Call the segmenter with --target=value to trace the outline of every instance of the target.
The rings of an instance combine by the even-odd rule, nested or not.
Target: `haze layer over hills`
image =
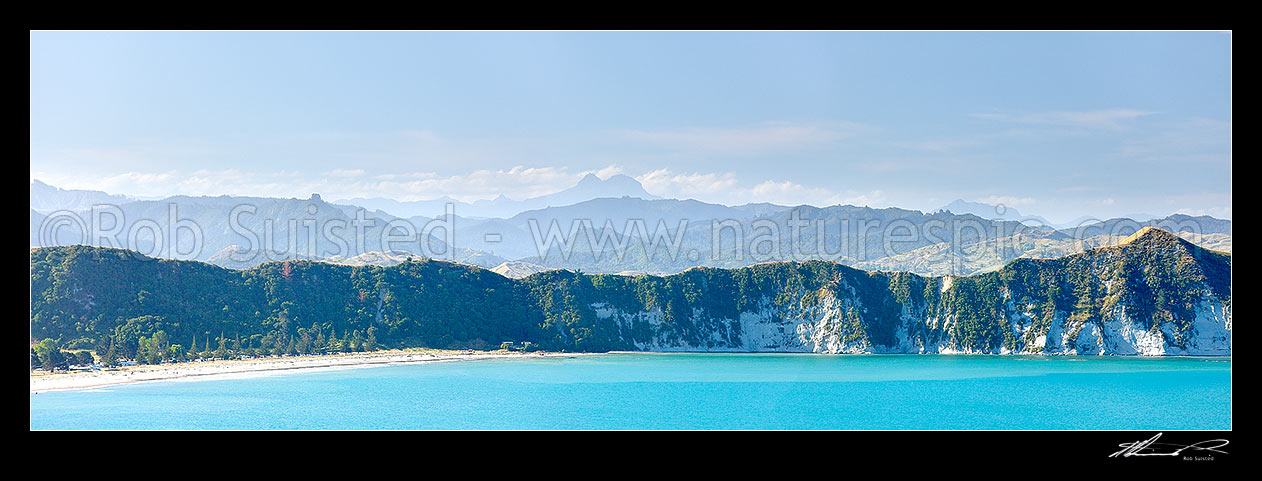
[[[177,196],[159,200],[139,200],[103,192],[62,190],[34,180],[31,185],[31,247],[80,244],[131,249],[156,257],[199,260],[239,270],[271,261],[306,259],[353,265],[390,265],[412,256],[436,258],[489,268],[513,278],[557,268],[595,273],[672,274],[697,266],[737,268],[764,262],[828,260],[867,270],[903,271],[924,275],[965,275],[996,270],[1016,258],[1054,258],[1116,243],[1145,226],[1158,226],[1202,247],[1231,252],[1231,221],[1205,216],[1171,215],[1159,218],[1088,219],[1073,225],[1051,225],[1039,216],[1024,216],[1015,209],[959,200],[931,213],[897,208],[756,204],[730,206],[693,200],[665,199],[650,194],[633,178],[618,174],[604,180],[590,173],[574,186],[553,194],[521,200],[501,199],[464,203],[443,199],[409,202],[370,197],[326,203],[317,193],[306,199],[222,196],[212,197]]]

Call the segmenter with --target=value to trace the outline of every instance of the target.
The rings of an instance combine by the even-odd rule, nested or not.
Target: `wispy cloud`
[[[675,173],[668,169],[657,169],[636,177],[642,184],[648,192],[665,197],[684,198],[694,198],[722,194],[735,188],[739,182],[733,173]]]
[[[989,120],[1027,124],[1063,126],[1080,128],[1118,130],[1125,128],[1125,123],[1139,118],[1156,114],[1157,112],[1146,111],[1133,109],[1114,108],[1105,110],[1085,111],[1065,111],[1030,113],[1015,114],[993,113],[973,113],[970,117]]]
[[[1063,193],[1074,193],[1097,192],[1102,190],[1101,188],[1093,186],[1081,185],[1076,185],[1074,186],[1070,186],[1059,188],[1055,191]]]
[[[688,198],[731,205],[761,202],[767,202],[785,205],[809,204],[819,206],[842,204],[888,206],[888,200],[881,190],[862,191],[852,190],[839,191],[816,186],[809,186],[786,180],[764,180],[755,184],[743,183],[734,172],[701,172],[677,173],[667,169],[658,169],[636,177],[650,193],[670,198]]]
[[[1228,162],[1231,142],[1231,122],[1202,118],[1192,118],[1160,126],[1157,131],[1145,136],[1124,141],[1115,153],[1117,157],[1141,160],[1188,162]]]
[[[1176,213],[1194,216],[1206,216],[1206,215],[1222,219],[1232,219],[1232,208],[1228,206],[1226,207],[1194,208],[1183,208],[1177,209]]]
[[[844,122],[809,124],[778,122],[768,122],[755,127],[741,128],[718,128],[704,127],[667,130],[643,130],[627,129],[613,131],[614,135],[624,139],[665,149],[707,154],[738,155],[757,155],[780,152],[795,151],[823,146],[855,136],[863,128],[859,124]]]
[[[363,176],[366,172],[362,169],[342,169],[334,169],[325,173],[324,176],[335,177],[351,178]]]
[[[626,172],[622,166],[610,165],[596,170],[571,170],[565,167],[537,167],[517,166],[507,169],[484,169],[457,175],[441,175],[431,172],[416,172],[371,174],[360,169],[337,169],[315,175],[294,171],[248,172],[235,169],[151,172],[128,172],[100,177],[50,172],[32,172],[32,177],[62,188],[99,190],[145,198],[158,198],[175,195],[211,196],[224,195],[305,198],[315,192],[330,200],[382,197],[403,201],[426,200],[448,197],[467,202],[494,198],[502,194],[515,199],[523,199],[557,192],[573,186],[586,174],[595,174],[602,178]],[[784,180],[764,180],[745,184],[734,172],[676,172],[664,168],[649,171],[634,177],[651,193],[669,198],[694,199],[731,205],[766,202],[788,205],[810,204],[820,206],[842,204],[884,206],[889,204],[882,191],[835,190]]]
[[[1036,203],[1035,199],[1031,197],[1022,197],[995,195],[992,195],[979,199],[979,202],[994,205],[1001,205],[1013,207],[1025,205],[1032,205]]]
[[[935,139],[909,143],[908,146],[914,149],[924,151],[938,153],[943,153],[952,152],[967,148],[975,147],[981,144],[981,141],[974,139]]]
[[[519,165],[508,169],[482,169],[466,174],[441,176],[434,173],[384,174],[376,177],[374,182],[354,186],[351,190],[361,192],[365,189],[372,189],[384,196],[406,201],[431,199],[444,196],[466,201],[492,198],[503,195],[516,199],[523,199],[556,192],[572,186],[585,175],[593,173],[604,178],[621,172],[621,168],[613,165],[595,170],[574,170],[564,167],[528,167]],[[363,197],[363,195],[351,195],[346,197]]]
[[[61,188],[98,190],[147,198],[181,195],[231,195],[305,198],[315,192],[329,199],[384,197],[405,201],[436,199],[444,196],[466,201],[493,198],[501,194],[520,199],[556,192],[575,185],[585,174],[593,173],[604,178],[620,172],[620,167],[611,165],[598,170],[573,170],[563,167],[532,167],[518,166],[508,169],[484,169],[458,175],[441,175],[431,172],[386,173],[370,175],[361,169],[337,169],[316,175],[290,170],[249,172],[234,169],[185,171],[174,170],[159,172],[127,172],[105,176],[79,175],[74,173],[39,171],[32,172],[31,177]]]

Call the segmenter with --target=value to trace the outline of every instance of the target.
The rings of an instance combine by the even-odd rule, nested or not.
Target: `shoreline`
[[[238,360],[224,360],[154,365],[130,366],[90,372],[44,373],[30,374],[30,394],[56,391],[81,390],[150,381],[161,381],[211,379],[247,375],[251,377],[278,374],[293,371],[364,368],[392,365],[491,359],[522,359],[546,357],[568,357],[610,354],[787,354],[830,355],[821,353],[747,352],[743,351],[723,352],[691,351],[610,351],[606,353],[580,353],[481,351],[472,352],[451,350],[411,349],[318,356],[273,357]],[[1062,358],[1069,357],[1104,358],[1211,358],[1232,356],[1075,356],[1038,354],[1022,355],[988,355],[944,354],[950,356]],[[923,356],[927,354],[893,354],[898,355]]]
[[[522,359],[546,357],[568,357],[586,355],[591,353],[529,353],[498,351],[475,351],[415,350],[392,350],[379,352],[316,356],[304,356],[234,360],[224,360],[171,364],[132,366],[89,372],[53,373],[31,374],[30,379],[30,391],[32,395],[46,392],[89,389],[148,381],[208,379],[236,375],[267,375],[295,371],[344,368],[365,368],[391,365],[490,359]]]

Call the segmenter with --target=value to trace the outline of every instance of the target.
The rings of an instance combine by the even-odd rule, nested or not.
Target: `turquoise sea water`
[[[31,394],[30,429],[1140,429],[1231,429],[1231,358],[1036,357],[1008,356],[746,354],[610,354],[561,358],[482,360],[289,373],[252,378],[138,383],[87,390]]]

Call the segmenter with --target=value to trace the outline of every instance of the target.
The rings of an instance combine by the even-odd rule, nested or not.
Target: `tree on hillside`
[[[358,352],[362,350],[362,336],[359,330],[354,330],[351,336],[349,343],[349,351],[354,352]]]
[[[149,339],[143,336],[138,339],[136,353],[134,358],[137,364],[148,364],[150,357],[149,351],[151,343]]]
[[[108,349],[101,360],[104,365],[108,367],[115,367],[118,363],[118,353],[112,336],[110,342]]]
[[[51,371],[58,369],[66,369],[69,365],[67,360],[60,349],[59,343],[52,339],[45,339],[35,346],[35,350],[40,362],[40,366],[46,370]]]
[[[297,353],[305,355],[311,353],[314,340],[309,330],[305,328],[298,328],[298,338],[296,344]]]
[[[327,343],[322,331],[314,324],[313,325],[312,329],[316,331],[316,335],[312,349],[313,352],[321,352],[325,351],[327,347],[326,345]]]
[[[151,364],[158,364],[170,360],[168,353],[169,338],[165,331],[159,330],[153,334],[150,344],[150,356]]]
[[[330,335],[327,341],[326,347],[326,351],[332,353],[338,353],[342,351],[344,345],[340,339],[336,335],[336,331],[331,329]]]
[[[375,351],[377,348],[377,343],[378,343],[376,334],[377,330],[375,326],[370,326],[367,332],[367,337],[365,341],[363,346],[365,351]]]

